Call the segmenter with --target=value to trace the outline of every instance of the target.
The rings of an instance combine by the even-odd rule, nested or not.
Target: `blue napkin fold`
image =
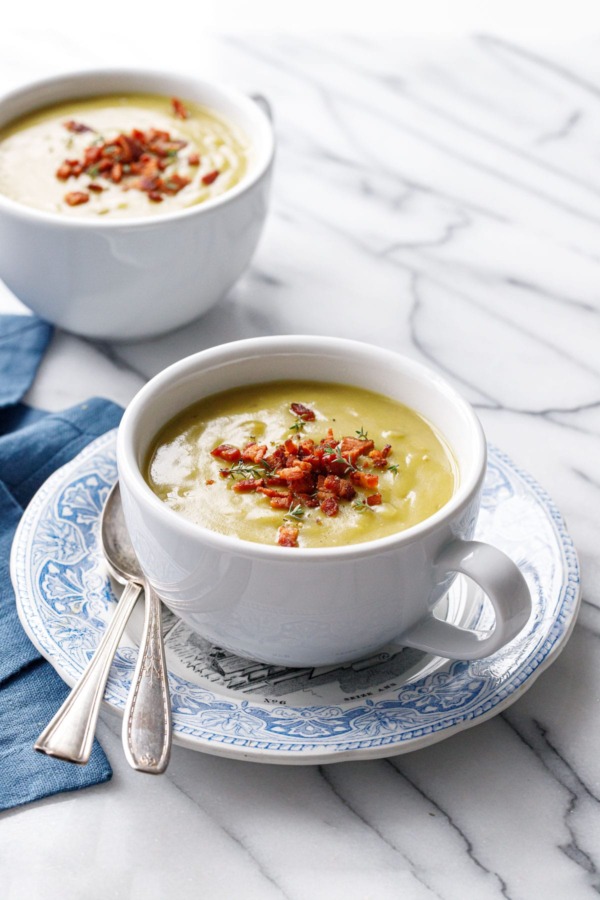
[[[113,770],[96,740],[88,766],[80,767],[35,752],[32,744],[67,696],[69,689],[29,641],[18,619],[9,571],[10,550],[15,531],[25,506],[52,472],[72,459],[92,440],[119,424],[122,409],[108,400],[94,399],[59,413],[46,413],[19,402],[30,385],[52,333],[52,327],[32,316],[0,316],[0,811],[44,797],[110,780]]]
[[[12,315],[2,315],[0,319],[0,406],[5,407],[15,404],[22,399],[32,383],[43,354],[52,336],[53,330],[52,326],[34,316]]]

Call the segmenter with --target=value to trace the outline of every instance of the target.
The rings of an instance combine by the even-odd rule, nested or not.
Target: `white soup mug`
[[[486,466],[486,444],[482,429],[470,405],[438,374],[409,359],[363,343],[328,337],[280,336],[237,341],[200,352],[168,367],[140,390],[124,414],[117,441],[117,458],[126,522],[143,570],[167,606],[199,634],[235,654],[269,663],[290,666],[338,665],[371,654],[391,641],[449,658],[474,659],[488,656],[513,639],[524,626],[531,612],[531,599],[524,577],[515,563],[495,547],[473,540]],[[456,490],[445,506],[424,521],[397,534],[358,544],[326,548],[293,548],[255,543],[212,531],[187,520],[157,497],[143,478],[143,467],[154,438],[163,425],[191,404],[214,393],[255,383],[308,378],[313,381],[351,384],[386,395],[416,410],[444,436],[454,455],[459,475]],[[487,594],[495,610],[495,627],[486,636],[434,617],[434,609],[459,572],[475,580]]]

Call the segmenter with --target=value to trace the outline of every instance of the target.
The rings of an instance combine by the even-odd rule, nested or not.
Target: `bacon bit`
[[[118,183],[122,180],[123,174],[123,167],[121,163],[115,163],[112,167],[110,175],[111,179],[114,183]]]
[[[72,172],[72,166],[66,162],[60,166],[56,172],[56,176],[59,180],[64,181],[68,180],[71,176]]]
[[[145,173],[139,180],[137,185],[140,190],[148,192],[155,191],[161,187],[162,183],[159,177],[155,174],[150,175]]]
[[[304,480],[305,474],[301,468],[293,466],[295,467],[285,468],[280,470],[278,475],[283,478],[288,482],[292,483]]]
[[[369,495],[366,500],[367,504],[372,507],[373,506],[380,505],[382,502],[382,497],[380,493],[374,493],[376,494]]]
[[[220,173],[219,170],[214,170],[209,173],[203,176],[201,180],[203,184],[207,186],[213,183],[216,179]]]
[[[305,496],[314,490],[314,483],[313,476],[307,474],[306,477],[300,480],[289,482],[290,486],[293,487],[293,491],[296,496],[302,495]]]
[[[87,168],[87,166],[92,165],[96,163],[101,159],[102,151],[100,146],[92,146],[85,149],[84,154],[84,164]]]
[[[95,130],[86,125],[82,123],[77,122],[73,120],[68,121],[63,123],[63,127],[70,132],[74,133],[78,133],[91,132]]]
[[[298,492],[297,487],[294,493],[294,500],[304,506],[311,508],[317,508],[319,505],[319,501],[318,497],[307,493]]]
[[[168,156],[173,156],[177,155],[178,151],[187,145],[186,141],[160,139],[149,144],[148,148],[154,155],[160,159],[163,159]]]
[[[87,190],[95,193],[99,193],[104,191],[104,188],[100,185],[95,183],[91,183],[87,185]]]
[[[374,467],[379,468],[387,468],[387,459],[391,450],[391,445],[387,443],[382,450],[374,449],[369,453],[369,457],[373,462]]]
[[[363,440],[351,437],[344,437],[341,442],[340,446],[340,450],[342,454],[352,465],[356,465],[357,460],[362,454],[366,454],[374,448],[374,442],[371,440]]]
[[[270,487],[287,487],[288,483],[286,479],[281,477],[276,476],[274,477],[269,477],[265,479],[266,485]]]
[[[313,410],[300,403],[292,402],[290,408],[292,413],[304,421],[315,421],[315,414]]]
[[[339,505],[337,499],[333,496],[329,496],[320,502],[320,507],[326,516],[332,517],[338,514],[339,510]]]
[[[267,445],[260,445],[254,442],[247,445],[241,452],[241,459],[246,462],[259,463],[265,456],[268,449]]]
[[[206,485],[212,485],[215,483],[214,479],[207,479],[205,482]]]
[[[356,495],[356,491],[351,482],[346,479],[333,475],[328,475],[324,480],[323,485],[326,490],[343,499],[348,500],[352,500]]]
[[[84,204],[89,201],[89,194],[85,192],[78,191],[74,191],[66,194],[64,197],[65,202],[70,206],[75,206]]]
[[[190,179],[177,174],[173,174],[164,180],[162,190],[169,195],[175,195],[186,186],[190,183]]]
[[[366,489],[378,487],[379,477],[376,475],[360,471],[352,471],[349,476],[352,482]]]
[[[200,165],[201,159],[199,153],[191,153],[188,158],[188,164],[195,167]]]
[[[253,480],[246,480],[235,483],[233,487],[233,491],[240,493],[246,493],[256,491],[265,484],[264,483],[263,479],[257,479]]]
[[[341,476],[344,476],[353,469],[351,465],[343,456],[340,460],[335,454],[327,453],[323,459],[322,464],[326,471],[333,474]]]
[[[189,118],[189,112],[181,100],[177,98],[172,98],[171,102],[173,110],[174,115],[179,118],[184,120]]]
[[[276,490],[272,488],[265,487],[261,487],[257,488],[257,492],[261,493],[270,498],[287,498],[289,497],[288,493]]]
[[[149,199],[154,202],[161,202],[163,201],[163,197],[161,195],[158,191],[149,191],[148,194]]]
[[[211,451],[211,455],[216,458],[222,459],[228,462],[235,462],[239,461],[241,457],[241,453],[239,449],[233,445],[225,443],[222,443]]]
[[[293,502],[292,496],[287,496],[285,497],[275,497],[270,499],[270,506],[275,509],[284,509],[289,510]]]
[[[281,525],[278,531],[278,545],[288,547],[298,547],[298,541],[299,529],[294,525]]]
[[[288,439],[284,442],[283,446],[287,453],[292,455],[297,456],[299,450],[299,446],[292,441],[294,440]]]
[[[143,152],[144,144],[132,135],[129,136],[123,133],[118,136],[116,141],[122,148],[121,158],[123,163],[125,163],[139,160]]]

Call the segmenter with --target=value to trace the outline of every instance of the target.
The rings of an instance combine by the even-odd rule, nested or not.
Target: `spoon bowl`
[[[117,482],[113,487],[106,501],[103,511],[101,523],[101,543],[104,554],[111,576],[118,582],[122,584],[132,581],[142,584],[144,580],[144,576],[131,543],[123,512],[119,483]]]

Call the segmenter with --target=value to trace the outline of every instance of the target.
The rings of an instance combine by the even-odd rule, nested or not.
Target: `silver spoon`
[[[143,586],[146,598],[144,631],[136,668],[124,716],[123,737],[125,753],[129,763],[138,770],[156,774],[163,772],[168,764],[171,746],[171,707],[161,625],[160,600],[143,575],[132,547],[122,511],[118,482],[110,492],[103,511],[101,526],[101,543],[111,574],[125,587],[112,619],[94,657],[86,669],[81,680],[35,744],[35,748],[45,753],[75,762],[85,763],[89,759],[99,710],[111,663],[128,619]]]
[[[122,735],[125,755],[129,763],[134,769],[153,774],[161,774],[167,767],[170,758],[172,735],[171,704],[161,622],[161,601],[142,571],[131,542],[123,514],[119,487],[117,482],[106,503],[110,518],[110,531],[103,539],[103,545],[109,567],[114,578],[126,586],[132,583],[142,586],[145,594],[145,609],[144,628],[136,666],[124,714]]]
[[[142,589],[140,582],[129,581],[126,585],[118,604],[94,655],[80,679],[56,714],[40,735],[34,745],[35,749],[41,752],[73,763],[86,764],[89,760],[100,707],[111,665],[126,625]],[[105,556],[120,558],[113,544],[115,511],[115,499],[120,510],[120,495],[116,484],[110,493],[103,510],[101,521],[101,542]]]

